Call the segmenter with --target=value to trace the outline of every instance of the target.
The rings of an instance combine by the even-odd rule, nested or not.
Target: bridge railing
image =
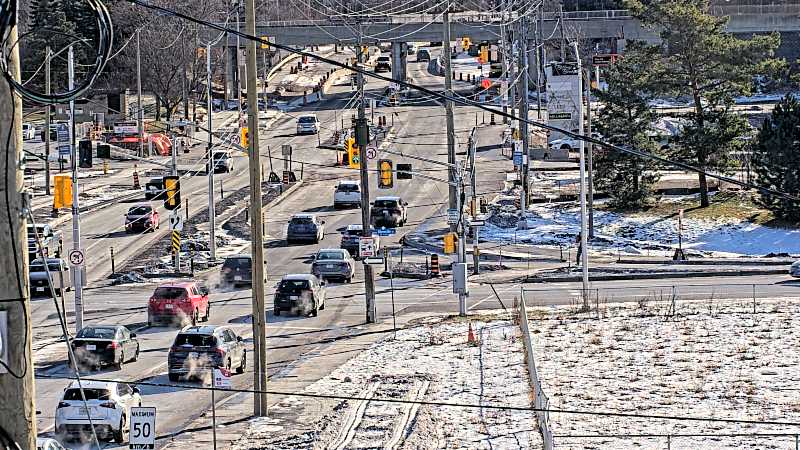
[[[800,1],[794,0],[785,0],[780,2],[776,2],[771,0],[766,0],[761,2],[753,1],[752,3],[739,5],[734,4],[728,5],[719,5],[710,7],[713,15],[720,16],[753,15],[789,15],[800,14]]]

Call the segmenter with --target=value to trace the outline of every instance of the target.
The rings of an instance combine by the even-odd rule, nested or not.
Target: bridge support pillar
[[[392,42],[391,53],[392,51],[392,78],[397,80],[406,81],[407,77],[407,44],[404,42]]]

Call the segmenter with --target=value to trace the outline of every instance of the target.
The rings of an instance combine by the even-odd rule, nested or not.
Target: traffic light
[[[379,189],[389,189],[393,188],[393,180],[394,176],[393,171],[393,161],[386,159],[379,159],[378,162],[378,169],[379,173],[378,186]]]
[[[489,46],[485,44],[480,46],[480,55],[479,57],[482,63],[489,63]]]
[[[241,130],[241,146],[247,148],[249,145],[249,136],[248,127],[242,127]]]
[[[93,165],[92,156],[93,150],[92,146],[92,142],[88,140],[80,140],[79,143],[79,167],[84,168],[91,168]]]
[[[462,47],[464,51],[468,51],[470,47],[471,43],[471,41],[469,37],[463,37],[462,40]]]
[[[350,168],[360,168],[360,148],[356,144],[355,138],[348,138],[345,143],[345,147],[347,151],[349,164],[348,164]]]
[[[397,166],[397,180],[408,180],[412,179],[412,164],[400,164],[400,162]]]
[[[176,176],[165,176],[163,179],[164,187],[165,191],[164,208],[168,210],[172,210],[179,209],[181,205],[180,190],[180,177]]]
[[[267,36],[262,36],[261,39],[260,48],[263,49],[269,49],[269,37]]]

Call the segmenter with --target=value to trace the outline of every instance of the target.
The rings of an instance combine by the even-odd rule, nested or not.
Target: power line
[[[214,390],[222,392],[239,393],[265,393],[269,395],[277,395],[332,400],[365,401],[426,406],[477,409],[483,408],[495,410],[535,412],[547,412],[551,414],[562,414],[658,420],[668,420],[682,422],[734,423],[738,424],[763,425],[800,426],[799,422],[721,418],[678,415],[643,414],[607,411],[595,411],[571,409],[540,408],[495,404],[480,404],[415,400],[397,398],[361,397],[348,395],[326,394],[303,392],[228,388],[215,388],[197,385],[148,382],[125,381],[118,379],[109,379],[80,377],[85,381],[107,382],[112,381],[152,387],[184,388],[192,390],[209,391]],[[41,378],[56,379],[72,379],[72,377],[66,377],[55,375],[37,375]]]

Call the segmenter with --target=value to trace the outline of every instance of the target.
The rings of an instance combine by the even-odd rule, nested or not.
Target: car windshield
[[[345,234],[351,236],[360,236],[362,233],[362,229],[349,229],[347,230],[346,230]]]
[[[216,339],[213,335],[193,334],[178,334],[175,341],[174,346],[201,347],[211,347],[216,345]]]
[[[128,214],[133,215],[144,215],[148,214],[152,211],[151,207],[147,206],[138,206],[140,207],[135,207],[131,208],[128,212]]]
[[[234,268],[249,269],[251,268],[251,258],[229,258],[224,261],[223,268],[227,268],[234,269]]]
[[[228,157],[230,156],[226,153],[223,152],[213,153],[213,158],[216,160],[222,160],[230,158]]]
[[[153,296],[160,299],[177,299],[183,297],[186,293],[186,289],[181,287],[158,287],[155,291]]]
[[[376,200],[374,204],[374,206],[381,208],[396,208],[397,206],[397,201],[395,200]]]
[[[86,400],[110,400],[110,394],[109,390],[105,389],[89,389],[83,388],[83,394]],[[82,401],[83,397],[81,394],[81,390],[79,389],[70,388],[65,391],[64,396],[64,400],[69,401]]]
[[[116,329],[108,327],[88,327],[82,329],[77,335],[78,338],[110,339],[114,338],[116,334]]]
[[[312,218],[306,217],[296,217],[291,219],[291,224],[297,225],[300,224],[312,224],[313,222]]]
[[[30,264],[29,268],[29,272],[34,272],[32,273],[41,272],[45,272],[44,264],[41,262],[35,262]],[[54,272],[58,272],[62,270],[60,262],[56,262],[50,261],[52,262],[48,262],[48,267],[49,271]]]
[[[327,251],[323,252],[319,252],[316,259],[319,260],[339,260],[343,259],[343,255],[341,251]]]
[[[379,63],[380,62],[389,62],[391,58],[382,56],[378,58]]]
[[[360,187],[356,184],[341,184],[337,187],[337,191],[344,192],[358,192]]]
[[[290,292],[297,291],[310,288],[307,280],[282,280],[279,286],[279,290],[286,292]]]
[[[309,116],[303,116],[298,119],[298,121],[299,123],[304,124],[308,124],[315,123],[316,121],[315,117]]]

